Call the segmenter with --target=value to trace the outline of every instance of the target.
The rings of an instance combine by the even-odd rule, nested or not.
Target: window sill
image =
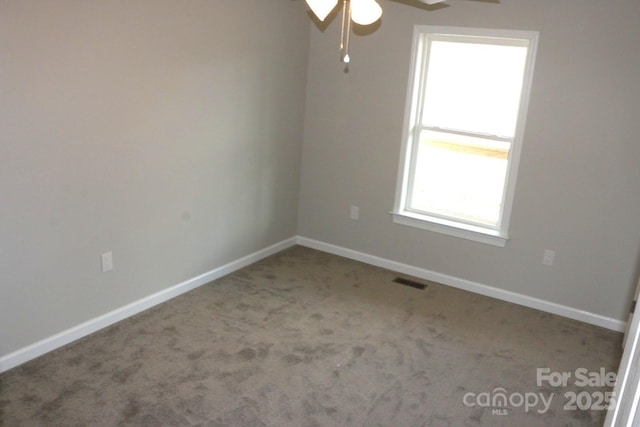
[[[424,215],[415,214],[408,212],[391,212],[394,223],[405,225],[465,239],[500,247],[504,247],[508,239],[508,236],[502,235],[496,230],[491,230],[476,226]]]

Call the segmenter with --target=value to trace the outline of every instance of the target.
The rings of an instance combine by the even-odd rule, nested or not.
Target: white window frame
[[[509,238],[508,231],[515,190],[517,173],[524,133],[532,79],[539,35],[537,31],[526,31],[416,25],[414,29],[412,55],[407,94],[400,161],[394,206],[392,216],[395,223],[419,228],[475,241],[503,247]],[[419,118],[424,91],[427,61],[427,47],[430,36],[442,40],[450,36],[452,40],[462,37],[496,38],[508,43],[514,41],[513,45],[524,42],[528,48],[516,128],[509,152],[505,186],[501,213],[497,226],[485,226],[469,223],[453,218],[442,217],[413,211],[408,207],[412,169],[417,155],[417,127],[423,128]]]

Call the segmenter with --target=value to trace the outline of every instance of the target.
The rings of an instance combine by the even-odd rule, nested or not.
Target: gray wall
[[[306,80],[309,26],[304,4],[279,0],[0,0],[0,356],[234,260],[296,234],[303,115]],[[115,270],[101,274],[99,255],[113,250]]]
[[[450,1],[450,8],[409,8],[410,0],[383,2],[384,12],[382,23],[373,34],[352,39],[350,72],[345,74],[337,56],[338,18],[323,31],[313,27],[311,34],[299,220],[300,235],[438,272],[538,298],[624,321],[638,268],[640,224],[640,3],[634,0],[501,0],[499,4],[471,1]],[[507,248],[500,248],[393,224],[389,214],[394,200],[411,45],[412,29],[415,24],[448,25],[541,31],[526,132]],[[555,265],[549,268],[541,264],[544,248],[557,250]],[[349,205],[360,205],[360,221],[349,220]]]
[[[501,4],[457,0],[441,10],[415,9],[399,2],[381,0],[385,11],[382,24],[371,35],[353,37],[351,72],[343,73],[337,52],[338,20],[310,31],[304,3],[281,0],[0,0],[0,356],[297,234],[623,320],[638,264],[640,233],[640,141],[640,86],[636,78],[640,65],[640,4],[633,0],[501,0]],[[541,40],[508,247],[498,248],[392,224],[390,216],[395,188],[413,24],[455,25],[540,30]],[[100,273],[99,254],[114,252],[115,271]],[[556,264],[550,268],[540,265],[544,247],[557,250]],[[361,221],[348,220],[350,204],[361,206]],[[304,120],[303,172],[299,179]]]

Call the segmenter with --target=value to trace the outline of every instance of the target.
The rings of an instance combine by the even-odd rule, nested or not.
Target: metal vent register
[[[398,283],[405,286],[411,287],[417,289],[422,290],[426,289],[427,285],[422,283],[417,282],[409,279],[400,277],[396,277],[393,281],[393,282]]]

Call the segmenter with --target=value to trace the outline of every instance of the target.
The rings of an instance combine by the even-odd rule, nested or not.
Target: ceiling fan
[[[346,63],[350,62],[349,52],[349,47],[351,27],[352,22],[361,25],[369,25],[378,21],[382,15],[382,9],[379,3],[375,0],[342,0],[342,18],[340,48],[342,62]],[[308,6],[316,17],[323,22],[329,14],[335,9],[338,4],[339,0],[305,0]],[[447,0],[417,0],[415,1],[429,5],[434,5],[439,3],[443,3]]]

